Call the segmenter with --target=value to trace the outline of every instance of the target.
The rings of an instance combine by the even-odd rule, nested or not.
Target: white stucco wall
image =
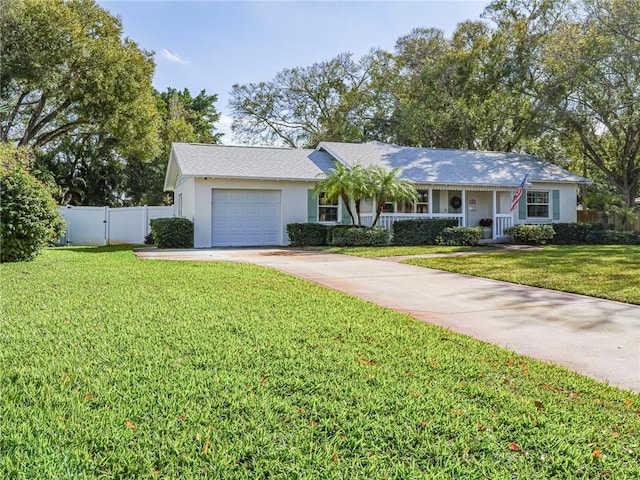
[[[187,177],[179,176],[174,191],[174,215],[179,217],[179,199],[182,194],[182,217],[194,221],[195,213],[195,191],[194,187],[195,183],[195,179],[191,177]]]
[[[286,232],[286,226],[290,223],[302,223],[307,222],[308,189],[313,188],[313,182],[294,182],[288,181],[252,180],[211,179],[197,178],[189,188],[193,191],[194,205],[193,221],[194,225],[194,248],[204,248],[212,246],[212,189],[234,189],[279,190],[281,194],[281,217],[282,221],[280,245],[288,245],[289,241]],[[186,205],[183,204],[183,212]]]

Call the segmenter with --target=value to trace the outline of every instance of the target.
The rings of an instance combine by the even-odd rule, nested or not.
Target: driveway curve
[[[555,363],[611,385],[640,392],[640,306],[458,274],[398,263],[323,252],[292,249],[243,249],[205,249],[171,250],[140,249],[135,252],[138,257],[177,260],[248,262],[272,268],[410,315],[416,318],[537,359]]]

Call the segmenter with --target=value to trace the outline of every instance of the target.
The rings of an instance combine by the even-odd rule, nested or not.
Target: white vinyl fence
[[[112,244],[142,244],[146,235],[150,232],[149,220],[156,218],[166,218],[174,216],[174,206],[149,206],[116,208],[102,207],[67,206],[58,208],[67,223],[66,234],[59,241],[59,245],[83,245],[102,246]]]

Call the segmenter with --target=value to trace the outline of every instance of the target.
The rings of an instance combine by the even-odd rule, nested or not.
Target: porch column
[[[497,194],[496,189],[492,190],[492,216],[493,220],[492,225],[492,237],[493,239],[497,238]]]
[[[461,191],[462,211],[462,226],[466,227],[467,225],[467,210],[466,193],[466,189],[463,188]]]
[[[433,202],[432,204],[433,198],[433,190],[432,188],[428,188],[428,213],[430,216],[433,212]]]

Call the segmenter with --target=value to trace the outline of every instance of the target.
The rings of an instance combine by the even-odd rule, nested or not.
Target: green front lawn
[[[620,245],[598,246],[582,245],[580,246],[546,246],[539,250],[531,251],[494,253],[487,255],[472,255],[461,257],[431,258],[406,259],[405,263],[482,277],[570,292],[636,304],[640,304],[640,246]]]
[[[397,246],[375,247],[322,247],[322,250],[334,253],[344,254],[370,258],[384,257],[389,256],[400,256],[450,253],[476,251],[488,251],[495,250],[495,247],[485,247],[479,246],[475,247],[461,246],[450,246],[426,245],[424,246]]]
[[[563,369],[526,358],[269,269],[246,264],[138,260],[125,248],[71,248],[48,250],[32,263],[0,265],[2,328],[0,339],[0,478],[167,478],[280,479],[357,478],[495,478],[636,478],[640,445],[640,396],[604,385]]]

